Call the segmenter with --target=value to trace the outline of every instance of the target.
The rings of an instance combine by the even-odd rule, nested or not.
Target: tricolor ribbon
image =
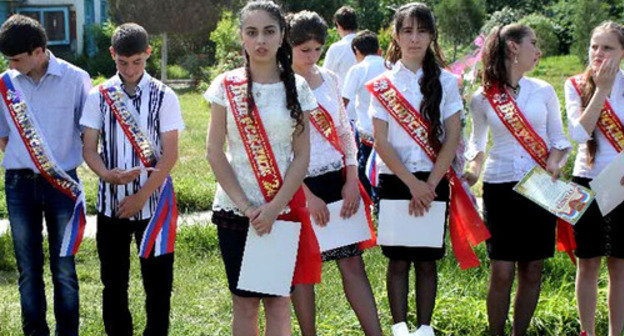
[[[86,210],[84,192],[81,184],[70,176],[59,166],[45,140],[35,118],[30,114],[28,106],[12,82],[9,72],[5,72],[0,81],[0,93],[7,107],[12,120],[29,154],[39,173],[55,188],[70,198],[75,202],[72,215],[65,227],[60,256],[65,257],[75,255],[78,251],[83,238],[86,221]]]
[[[169,174],[162,185],[156,210],[145,229],[139,249],[139,257],[148,258],[153,249],[155,257],[174,252],[178,213],[172,180]],[[135,119],[125,104],[125,96],[122,89],[116,86],[105,87],[100,85],[99,90],[109,107],[111,112],[119,124],[135,152],[145,167],[155,167],[157,160],[157,153],[148,138],[139,127]]]

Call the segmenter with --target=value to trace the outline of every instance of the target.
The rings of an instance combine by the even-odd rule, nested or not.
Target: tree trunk
[[[161,34],[162,36],[161,58],[161,81],[163,81],[167,80],[167,59],[168,39],[167,34],[166,32]]]

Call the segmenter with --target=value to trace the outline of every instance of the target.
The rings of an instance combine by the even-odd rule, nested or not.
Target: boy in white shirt
[[[368,30],[365,30],[358,33],[350,44],[358,63],[351,68],[347,73],[344,81],[342,94],[344,102],[347,107],[355,110],[356,119],[355,117],[356,132],[358,140],[358,169],[360,180],[371,196],[372,194],[372,188],[366,174],[365,169],[368,158],[372,150],[373,140],[372,120],[368,113],[371,95],[365,88],[365,83],[383,73],[386,69],[384,59],[378,55],[379,45],[378,39],[376,34]]]

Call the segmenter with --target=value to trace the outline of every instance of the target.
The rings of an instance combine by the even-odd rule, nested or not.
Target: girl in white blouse
[[[529,125],[543,141],[549,150],[549,156],[545,158],[546,168],[553,176],[558,176],[561,164],[570,145],[563,133],[559,102],[552,86],[541,80],[525,77],[525,73],[533,69],[541,54],[537,46],[534,32],[528,27],[517,24],[495,27],[486,38],[483,57],[484,68],[483,85],[474,95],[470,104],[472,116],[472,131],[466,157],[470,162],[465,177],[471,185],[477,181],[484,160],[489,128],[493,143],[485,164],[483,192],[485,221],[492,237],[487,241],[488,254],[491,260],[491,276],[487,304],[491,335],[503,335],[510,302],[510,294],[517,265],[518,273],[518,288],[514,305],[513,335],[525,335],[539,297],[543,259],[554,256],[556,218],[536,204],[514,192],[512,188],[537,163],[533,157],[515,137],[495,111],[484,91],[495,88],[512,97],[518,108],[517,113],[523,115]]]
[[[232,335],[258,335],[258,312],[260,301],[264,302],[267,335],[290,335],[290,297],[279,297],[236,289],[248,227],[252,226],[259,235],[269,233],[275,220],[285,208],[302,182],[307,170],[309,159],[309,111],[316,109],[315,98],[304,79],[292,73],[290,57],[292,51],[285,35],[286,23],[279,7],[271,1],[255,1],[247,4],[240,12],[240,32],[246,60],[244,71],[248,79],[246,95],[249,106],[256,106],[284,182],[270,202],[266,202],[251,166],[224,87],[224,78],[232,73],[221,74],[212,83],[205,96],[212,106],[207,145],[207,157],[216,177],[218,184],[213,206],[213,221],[218,227],[219,243],[233,300]],[[226,155],[223,147],[227,139]]]
[[[624,26],[611,22],[605,22],[592,31],[589,52],[589,66],[584,73],[568,79],[565,84],[566,107],[571,137],[579,146],[573,172],[575,182],[585,186],[613,161],[624,144],[624,140],[619,140],[619,146],[615,146],[605,135],[604,131],[597,125],[607,101],[620,122],[624,119],[624,72],[618,68],[624,56]],[[609,275],[609,336],[621,335],[624,328],[624,205],[621,204],[604,218],[595,201],[573,228],[578,249],[574,251],[578,259],[576,290],[577,303],[583,335],[595,336],[595,313],[597,301],[597,285],[602,257],[606,256]],[[612,182],[624,184],[624,176],[621,180]]]
[[[293,68],[296,73],[304,77],[313,91],[320,107],[326,110],[333,121],[343,154],[335,148],[315,127],[311,127],[310,141],[311,151],[307,177],[304,181],[304,188],[309,210],[315,225],[325,226],[330,220],[327,204],[343,199],[341,215],[347,218],[351,216],[357,211],[361,200],[357,167],[355,139],[350,126],[340,94],[340,86],[338,77],[328,70],[317,66],[327,34],[327,24],[316,12],[302,11],[288,17],[289,33],[289,40],[293,48]],[[353,244],[322,252],[323,261],[336,260],[341,276],[346,297],[357,316],[365,335],[382,335],[375,301],[358,244]],[[315,304],[314,285],[296,285],[292,296],[295,310],[303,336],[316,335],[315,320]]]
[[[381,75],[388,79],[406,99],[431,125],[427,144],[438,150],[437,160],[433,163],[419,145],[389,113],[374,94],[371,100],[370,113],[373,117],[374,147],[378,154],[377,166],[379,170],[379,198],[410,200],[409,211],[405,216],[413,215],[418,216],[425,215],[433,200],[449,202],[449,185],[444,176],[453,160],[460,139],[462,101],[459,92],[457,79],[450,73],[442,69],[444,62],[437,40],[438,36],[432,11],[424,3],[411,3],[401,6],[395,13],[393,23],[393,38],[385,59],[395,66]],[[394,323],[392,329],[395,336],[408,335],[407,320],[409,271],[413,263],[416,273],[417,330],[416,335],[429,336],[435,334],[430,325],[435,303],[437,288],[437,261],[444,256],[444,248],[389,246],[382,246],[383,253],[389,260],[387,274],[387,286],[390,308]]]

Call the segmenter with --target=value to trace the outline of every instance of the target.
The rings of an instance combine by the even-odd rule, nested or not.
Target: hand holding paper
[[[624,152],[622,152],[594,179],[590,183],[592,190],[596,192],[596,201],[604,217],[624,201],[624,177],[622,177],[622,173],[624,170]],[[619,180],[619,184],[615,182]]]

